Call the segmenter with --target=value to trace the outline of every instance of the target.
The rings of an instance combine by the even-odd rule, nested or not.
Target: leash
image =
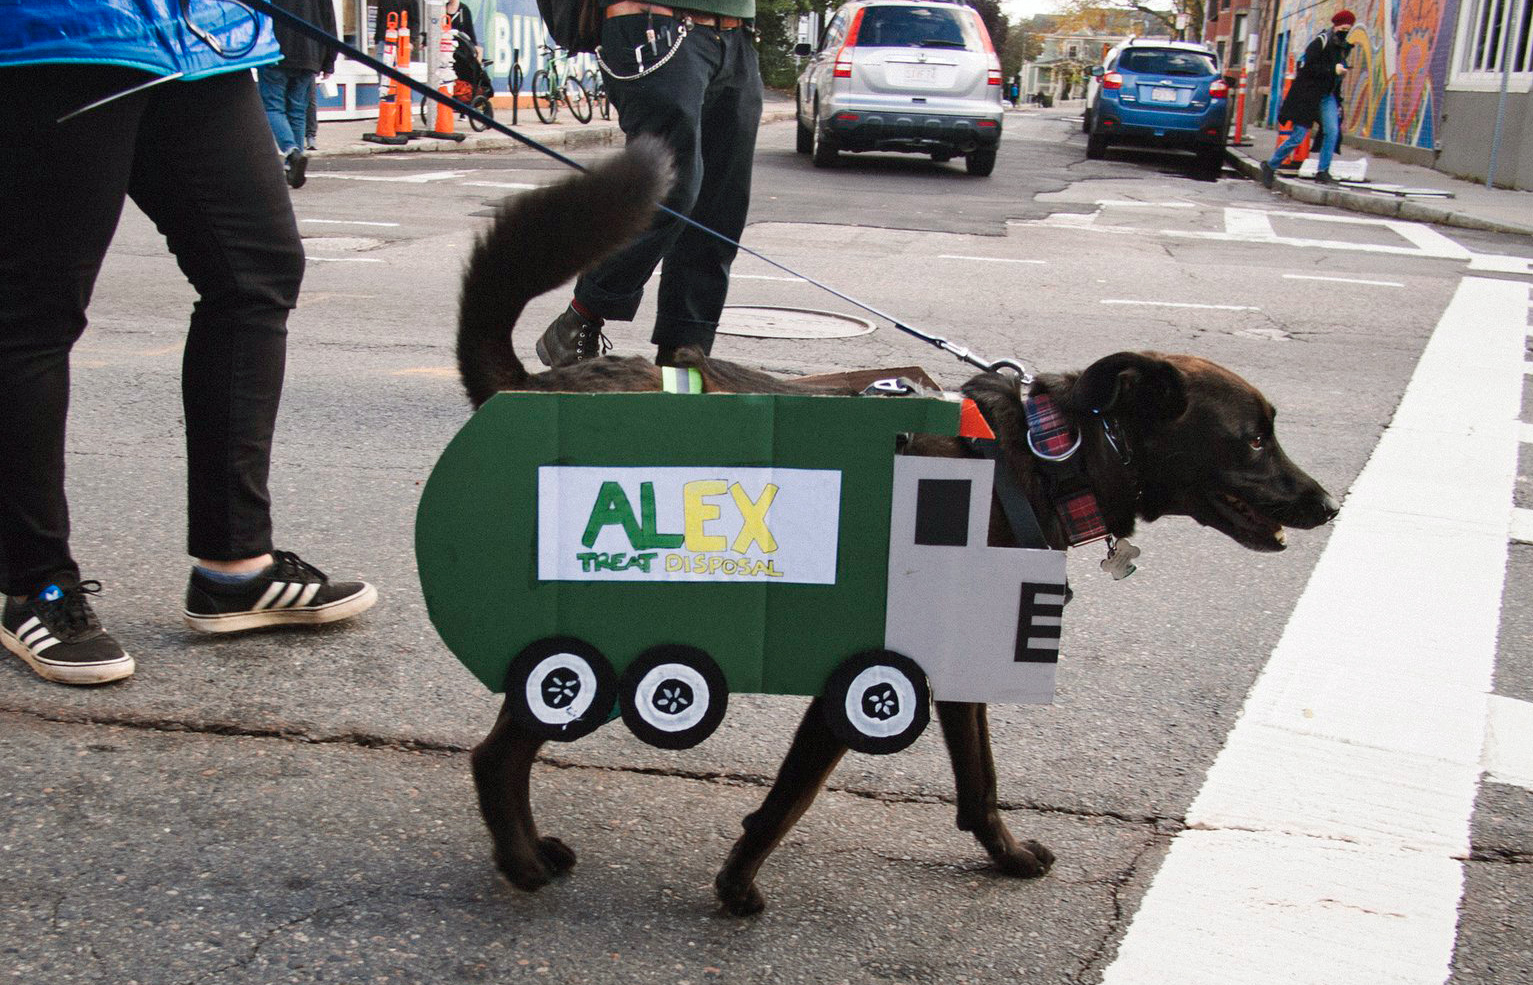
[[[587,168],[544,144],[522,134],[452,97],[442,93],[354,47],[267,0],[238,0],[242,5],[281,20],[308,37],[334,48],[349,58],[410,89],[554,159],[575,170],[585,172]],[[987,360],[944,337],[926,333],[848,294],[762,254],[703,224],[660,203],[660,211],[749,255],[805,282],[892,325],[895,329],[933,346],[980,370],[1013,375],[1025,386],[1033,382],[1033,376],[1021,361],[1014,359]]]

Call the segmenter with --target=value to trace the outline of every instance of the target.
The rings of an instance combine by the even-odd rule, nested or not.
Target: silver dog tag
[[[1133,574],[1138,568],[1131,562],[1140,555],[1141,550],[1124,538],[1108,539],[1108,554],[1100,563],[1101,568],[1116,580],[1121,580]]]

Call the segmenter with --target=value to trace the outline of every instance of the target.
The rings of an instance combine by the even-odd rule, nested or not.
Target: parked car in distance
[[[1216,174],[1222,166],[1230,115],[1230,87],[1220,73],[1217,55],[1202,43],[1133,38],[1110,51],[1103,65],[1091,69],[1095,91],[1088,102],[1085,128],[1088,135],[1087,158],[1101,159],[1110,145],[1118,144],[1194,150],[1200,170]]]
[[[1001,65],[985,26],[974,8],[945,0],[854,0],[835,9],[817,45],[799,44],[793,53],[810,59],[796,82],[797,152],[810,154],[816,167],[834,166],[839,152],[885,151],[926,154],[939,163],[962,155],[969,175],[988,176],[994,169],[1003,121]]]

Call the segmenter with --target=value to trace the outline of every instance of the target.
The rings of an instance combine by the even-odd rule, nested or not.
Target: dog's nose
[[[1327,523],[1334,519],[1339,513],[1341,507],[1339,502],[1332,496],[1328,493],[1323,492],[1320,507],[1323,517],[1321,523]]]

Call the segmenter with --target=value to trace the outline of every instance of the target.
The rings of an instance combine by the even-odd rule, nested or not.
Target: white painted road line
[[[1291,274],[1283,274],[1284,279],[1307,280],[1377,286],[1398,287],[1406,286],[1400,282],[1314,275]]]
[[[1104,207],[1155,208],[1198,208],[1197,203],[1176,201],[1160,202],[1146,202],[1126,200],[1097,200],[1096,205]]]
[[[1225,232],[1232,236],[1260,240],[1275,238],[1276,234],[1268,212],[1258,210],[1234,208],[1226,208],[1224,212]]]
[[[535,183],[517,182],[468,181],[467,181],[459,183],[466,187],[482,187],[511,190],[534,190],[543,186]]]
[[[1533,510],[1522,508],[1515,508],[1512,512],[1509,531],[1510,539],[1518,543],[1533,544]]]
[[[1514,699],[1499,695],[1490,695],[1489,718],[1483,765],[1489,780],[1514,785],[1533,790],[1533,703]]]
[[[375,263],[381,263],[386,262],[381,259],[373,258],[329,257],[314,256],[310,255],[305,258],[310,262],[352,262]]]
[[[433,182],[460,179],[473,172],[474,169],[463,170],[430,172],[408,175],[374,175],[308,171],[309,178],[320,177],[347,180],[375,182],[423,184]]]
[[[1261,308],[1253,306],[1191,303],[1125,299],[1102,299],[1099,303],[1111,305],[1132,305],[1213,310],[1260,311]]]
[[[1019,259],[961,255],[939,255],[939,259],[1009,263],[1045,265],[1048,261],[1033,259]]]
[[[298,220],[304,223],[346,225],[356,225],[378,227],[397,227],[401,224],[394,222],[351,220],[311,218],[302,218]]]
[[[1462,280],[1425,350],[1393,420],[1356,483],[1286,628],[1172,845],[1102,982],[1108,985],[1439,985],[1449,977],[1472,809],[1479,785],[1508,547],[1506,523],[1515,477],[1529,285],[1471,277]]]
[[[1519,431],[1520,437],[1520,441],[1524,443],[1533,443],[1533,424],[1522,422]]]

